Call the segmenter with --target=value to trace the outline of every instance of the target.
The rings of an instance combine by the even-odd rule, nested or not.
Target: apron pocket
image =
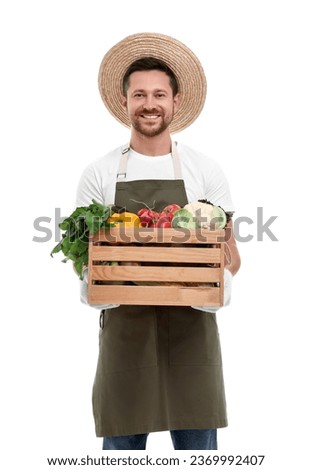
[[[142,306],[121,306],[121,307],[105,311],[104,320],[104,326],[100,333],[100,353],[101,361],[104,372],[120,372],[129,370],[157,366],[156,333],[156,325],[155,314],[150,307]]]
[[[187,309],[183,310],[182,309],[175,312],[170,312],[169,317],[169,359],[170,365],[183,366],[197,366],[220,365],[222,362],[218,329],[215,317],[215,314],[192,310]]]

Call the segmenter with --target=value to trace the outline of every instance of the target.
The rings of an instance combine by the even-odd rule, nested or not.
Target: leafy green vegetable
[[[61,261],[65,262],[71,260],[78,275],[82,280],[83,267],[88,265],[88,248],[89,236],[95,234],[102,228],[111,226],[112,224],[106,222],[112,212],[111,207],[100,204],[93,199],[91,205],[76,208],[71,215],[58,225],[65,233],[62,234],[62,239],[53,249],[50,254],[53,258],[53,255],[61,251],[66,257]]]
[[[171,222],[173,228],[183,228],[194,229],[197,227],[196,220],[192,213],[186,209],[182,208],[176,211],[175,212],[173,218]]]

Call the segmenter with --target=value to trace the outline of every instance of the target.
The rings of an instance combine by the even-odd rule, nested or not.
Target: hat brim
[[[169,66],[175,75],[177,80],[181,97],[179,108],[170,125],[170,132],[173,133],[181,131],[191,125],[196,119],[202,110],[206,97],[207,85],[205,75],[201,64],[193,52],[181,42],[171,37],[157,33],[139,33],[125,38],[110,49],[104,57],[101,63],[98,77],[99,91],[105,105],[111,114],[121,123],[130,128],[130,122],[127,114],[121,102],[123,78],[129,66],[138,59],[146,57],[153,57],[161,60]]]

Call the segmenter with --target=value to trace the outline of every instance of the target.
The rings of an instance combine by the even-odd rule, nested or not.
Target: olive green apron
[[[226,408],[219,337],[215,314],[204,312],[187,307],[176,306],[142,306],[126,305],[100,312],[99,356],[93,391],[93,410],[97,437],[137,434],[168,430],[187,429],[205,429],[218,428],[227,426]],[[148,206],[160,210],[167,204],[175,203],[183,206],[188,202],[184,185],[181,175],[175,144],[172,144],[172,152],[175,180],[159,180],[119,181],[126,178],[126,169],[128,148],[124,149],[120,164],[116,186],[115,205],[125,207],[129,211],[134,212],[143,207],[142,200]],[[137,201],[141,201],[139,207]]]

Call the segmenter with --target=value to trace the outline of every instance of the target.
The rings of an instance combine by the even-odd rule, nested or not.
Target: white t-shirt
[[[215,205],[221,206],[227,212],[234,212],[234,209],[227,180],[218,163],[209,157],[183,144],[178,143],[177,149],[187,196],[189,202],[206,199]],[[122,152],[124,146],[121,146],[102,157],[89,164],[82,174],[77,191],[76,206],[88,206],[94,200],[106,205],[114,204],[116,179]],[[156,179],[174,179],[174,172],[171,154],[151,157],[140,154],[131,149],[128,154],[127,174],[126,181]],[[88,304],[87,272],[85,272],[84,280],[80,282],[81,302]],[[224,273],[229,275],[225,279],[225,301],[229,303],[231,288],[231,273]],[[219,308],[217,307],[196,307],[197,309],[215,313]],[[119,307],[115,305],[91,305],[99,309]]]
[[[218,163],[211,158],[183,144],[177,143],[177,150],[180,161],[183,178],[189,203],[201,199],[206,199],[215,205],[220,206],[227,212],[234,212],[234,209],[227,180]],[[114,204],[116,179],[123,147],[121,146],[102,157],[89,164],[82,174],[78,187],[77,193],[76,206],[88,206],[94,200],[106,205]],[[174,179],[174,173],[171,154],[151,157],[140,154],[130,149],[128,155],[127,176],[125,181],[156,179]]]

